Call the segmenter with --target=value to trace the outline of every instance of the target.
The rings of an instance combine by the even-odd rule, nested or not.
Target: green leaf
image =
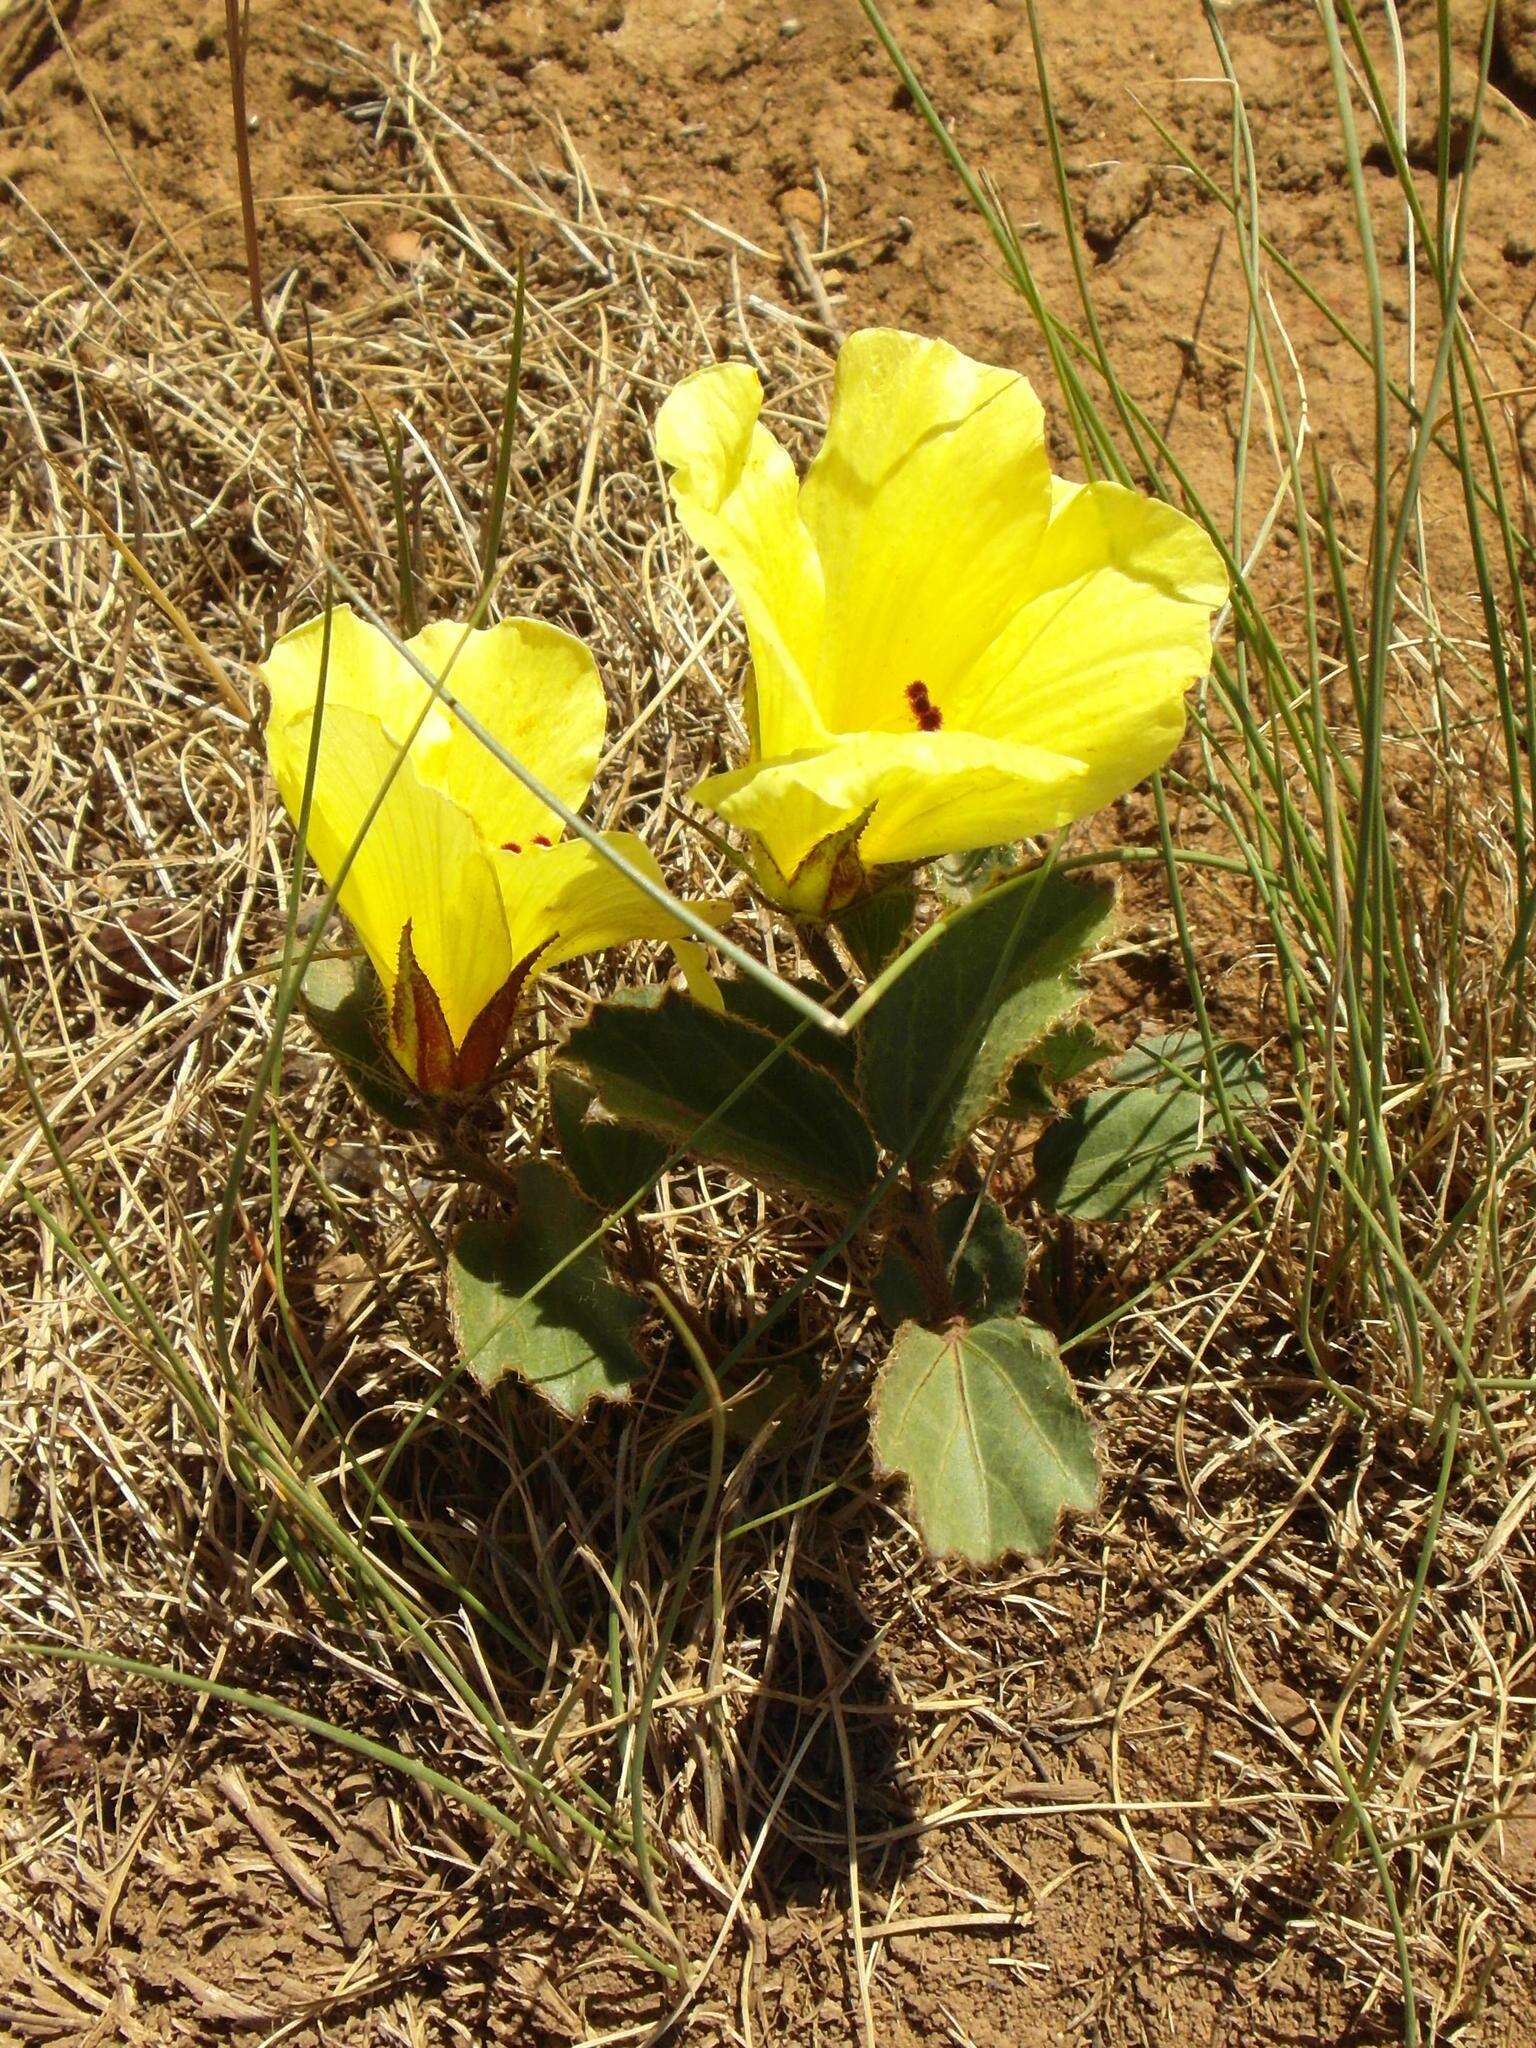
[[[828,1073],[793,1051],[776,1051],[778,1039],[741,1018],[708,1010],[674,991],[653,1011],[604,1002],[571,1035],[560,1055],[560,1066],[580,1074],[606,1113],[732,1168],[750,1180],[802,1190],[835,1206],[853,1207],[865,1196],[877,1173],[877,1149],[868,1127],[852,1100]]]
[[[873,1444],[881,1468],[909,1479],[912,1512],[930,1550],[988,1564],[1013,1551],[1037,1555],[1049,1550],[1063,1509],[1091,1510],[1099,1492],[1092,1431],[1048,1333],[1020,1318],[1003,1318],[935,1333],[908,1325],[896,1337],[875,1391]]]
[[[1110,1085],[1089,1095],[1043,1133],[1035,1153],[1036,1199],[1053,1212],[1088,1221],[1113,1220],[1157,1200],[1168,1178],[1207,1157],[1222,1127],[1217,1103],[1205,1090],[1209,1078],[1205,1050],[1197,1033],[1183,1032],[1150,1037],[1131,1049],[1111,1072]],[[1254,1055],[1244,1047],[1224,1042],[1216,1047],[1218,1069],[1233,1107],[1254,1107],[1266,1097],[1262,1071]]]
[[[370,964],[362,958],[315,957],[306,971],[301,987],[301,1001],[310,1027],[338,1062],[357,1093],[384,1121],[401,1130],[418,1130],[425,1120],[425,1107],[385,1047],[382,1036],[384,1017],[384,993]]]
[[[1097,1091],[1044,1131],[1035,1153],[1037,1199],[1049,1211],[1083,1220],[1107,1220],[1122,1217],[1157,1199],[1170,1176],[1199,1158],[1204,1150],[1208,1107],[1198,1094],[1157,1088]]]
[[[1107,1055],[1114,1047],[1086,1020],[1078,1020],[1050,1030],[1014,1070],[1008,1081],[1004,1105],[1010,1114],[1021,1121],[1052,1115],[1057,1106],[1054,1090]]]
[[[1145,1037],[1130,1048],[1109,1074],[1110,1086],[1168,1085],[1188,1087],[1210,1093],[1208,1060],[1201,1034],[1192,1028]],[[1214,1040],[1215,1065],[1230,1102],[1237,1107],[1255,1106],[1264,1101],[1266,1090],[1261,1067],[1250,1048],[1231,1041]]]
[[[878,1002],[860,1032],[859,1067],[863,1096],[878,1137],[891,1151],[908,1156],[918,1172],[935,1171],[953,1157],[972,1128],[1004,1102],[1009,1077],[1018,1063],[1079,998],[1072,967],[1103,933],[1112,911],[1113,893],[1107,886],[1077,883],[1036,869],[1003,883],[950,916]]]
[[[930,865],[929,871],[935,891],[941,900],[953,904],[966,904],[988,890],[1001,880],[1019,872],[1019,849],[1016,843],[1006,843],[941,858]]]
[[[1001,1107],[1016,1121],[1033,1121],[1054,1115],[1059,1105],[1043,1079],[1040,1069],[1027,1059],[1017,1065],[1008,1079]]]
[[[873,1280],[871,1289],[876,1308],[887,1325],[894,1330],[903,1323],[942,1319],[942,1306],[935,1302],[919,1265],[904,1246],[894,1243],[887,1246]]]
[[[556,1167],[531,1161],[518,1170],[519,1203],[513,1216],[472,1222],[459,1235],[448,1264],[450,1311],[461,1357],[484,1388],[515,1373],[566,1416],[577,1417],[594,1397],[621,1401],[645,1366],[632,1341],[646,1310],[637,1300],[612,1283],[596,1243],[561,1264],[601,1223],[601,1217]]]
[[[898,954],[911,931],[918,902],[918,891],[909,883],[896,883],[855,901],[832,920],[865,977],[872,979]]]
[[[551,1071],[548,1091],[555,1134],[564,1163],[582,1191],[605,1212],[621,1211],[635,1194],[650,1191],[668,1156],[669,1146],[645,1131],[592,1114],[595,1095],[575,1074],[556,1068]]]
[[[783,1039],[800,1020],[800,1014],[788,1007],[774,991],[754,979],[744,976],[717,984],[727,1013],[769,1033],[774,1039]],[[852,1098],[857,1096],[857,1046],[852,1034],[838,1037],[816,1025],[800,1034],[793,1049],[796,1056],[828,1072]],[[804,976],[793,978],[793,987],[823,1004],[828,1004],[831,992],[823,981]]]
[[[980,1317],[1012,1313],[1018,1306],[1026,1275],[1027,1249],[1023,1236],[1009,1225],[1000,1206],[989,1198],[960,1193],[947,1200],[938,1211],[938,1229],[956,1302],[963,1315]]]
[[[888,1325],[948,1317],[955,1309],[969,1317],[1013,1312],[1018,1305],[1026,1274],[1027,1250],[1023,1237],[1009,1225],[1001,1208],[992,1199],[963,1192],[948,1198],[935,1212],[934,1223],[951,1301],[934,1301],[918,1264],[901,1244],[890,1245],[872,1283],[876,1305]]]
[[[1049,1031],[1030,1054],[1031,1064],[1037,1068],[1047,1086],[1057,1087],[1074,1078],[1113,1052],[1113,1044],[1086,1020],[1076,1020]]]
[[[757,1363],[739,1375],[748,1383],[745,1392],[726,1384],[728,1436],[736,1444],[747,1444],[772,1420],[781,1431],[787,1419],[815,1393],[822,1379],[816,1352],[804,1350],[768,1367]]]

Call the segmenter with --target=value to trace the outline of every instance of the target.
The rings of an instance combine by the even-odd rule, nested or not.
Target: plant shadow
[[[795,1555],[790,1586],[739,1617],[743,1633],[760,1625],[766,1652],[761,1684],[737,1731],[731,1758],[732,1822],[743,1853],[756,1853],[754,1880],[760,1909],[771,1915],[798,1906],[847,1906],[854,1871],[864,1907],[889,1895],[916,1858],[919,1803],[906,1756],[913,1728],[881,1655],[882,1634],[860,1590],[868,1539],[860,1527],[826,1530]]]

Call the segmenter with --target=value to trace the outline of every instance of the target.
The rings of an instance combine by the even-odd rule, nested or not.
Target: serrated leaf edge
[[[1035,1156],[1054,1130],[1084,1120],[1093,1104],[1112,1098],[1125,1099],[1138,1095],[1174,1097],[1183,1094],[1198,1094],[1208,1111],[1204,1126],[1214,1134],[1164,1175],[1156,1187],[1132,1196],[1118,1216],[1080,1219],[1091,1224],[1107,1224],[1157,1205],[1165,1198],[1170,1182],[1215,1161],[1220,1140],[1221,1117],[1218,1103],[1200,1082],[1169,1069],[1156,1081],[1116,1082],[1111,1078],[1078,1098],[1043,1126],[1035,1143]],[[1262,1108],[1269,1100],[1267,1083],[1257,1051],[1236,1041],[1221,1041],[1242,1050],[1258,1069],[1257,1094],[1245,1107]],[[1049,1216],[1069,1216],[1045,1200],[1041,1191],[1043,1179],[1036,1163],[1028,1193]],[[1134,1043],[1120,1057],[1126,1058],[1137,1049]]]
[[[1057,977],[1070,995],[1067,1004],[1008,1062],[984,1108],[947,1154],[924,1167],[925,1174],[937,1178],[949,1173],[979,1126],[1001,1112],[1014,1072],[1051,1031],[1076,1019],[1090,991],[1081,970],[1113,942],[1121,924],[1121,893],[1116,875],[1101,884],[1084,876],[1085,886],[1107,888],[1109,902],[1104,922],[1088,950],[1063,967]],[[962,902],[941,921],[958,924],[984,904],[995,890],[1022,880],[1022,874],[1002,878],[986,890]],[[861,1032],[856,1063],[862,1095],[866,1059],[866,1043]]]
[[[605,1394],[594,1388],[587,1393],[579,1408],[563,1406],[544,1391],[542,1384],[511,1367],[489,1386],[480,1380],[467,1356],[454,1273],[458,1245],[464,1233],[478,1224],[515,1221],[515,1214],[508,1217],[481,1216],[468,1218],[460,1227],[450,1251],[447,1288],[449,1321],[455,1353],[482,1395],[489,1396],[507,1380],[513,1380],[561,1418],[572,1423],[583,1422],[593,1405],[614,1406],[630,1404],[632,1382],[623,1383],[617,1391]],[[599,1217],[601,1213],[560,1160],[542,1158],[528,1162],[546,1167],[566,1181],[582,1204]],[[617,1287],[602,1253],[600,1238],[586,1249],[600,1258],[607,1284]],[[635,1350],[644,1371],[652,1364],[637,1345]],[[517,1296],[519,1304],[529,1301],[529,1294]]]
[[[899,1325],[892,1337],[871,1389],[869,1441],[873,1468],[878,1479],[900,1482],[907,1505],[929,1555],[938,1560],[954,1558],[973,1566],[996,1568],[1016,1558],[1034,1558],[1037,1554],[1009,1546],[982,1558],[953,1547],[938,1548],[931,1542],[917,1509],[914,1478],[905,1468],[887,1463],[880,1453],[878,1439],[884,1392],[894,1354],[908,1330],[944,1339],[952,1332],[964,1330],[973,1335],[978,1326],[957,1318],[936,1331],[909,1318]],[[1050,1545],[1054,1545],[1068,1515],[1092,1515],[1098,1511],[1103,1496],[1104,1478],[1097,1459],[1100,1434],[1066,1374],[1056,1338],[1040,1325],[1030,1324],[1031,1329],[1047,1340],[1087,1425],[1094,1454],[1095,1485],[1092,1501],[1079,1506],[1065,1501],[1058,1506],[1051,1528]],[[1027,1318],[986,1318],[990,1320],[1027,1320]]]
[[[713,1151],[703,1163],[722,1166],[756,1186],[771,1186],[810,1199],[834,1204],[843,1198],[856,1202],[866,1190],[844,1190],[839,1196],[823,1186],[813,1188],[787,1177],[763,1177],[756,1166],[748,1167],[723,1151]],[[872,1130],[862,1101],[831,1069],[808,1060],[791,1048],[783,1052],[784,1059],[827,1082],[868,1129],[878,1159],[881,1148]],[[606,1002],[598,1004],[570,1031],[554,1056],[552,1067],[562,1066],[591,1088],[601,1104],[601,1090],[590,1069],[569,1054],[572,1038],[597,1012],[613,1006]],[[604,1114],[617,1124],[649,1133],[676,1149],[678,1142],[666,1128],[643,1117],[617,1114],[603,1103]],[[761,1039],[765,1047],[783,1042],[752,1020],[727,1012],[733,1025]],[[668,1009],[693,1005],[686,992],[669,988],[650,1014],[665,1015]],[[685,1140],[680,1150],[702,1160],[705,1155],[692,1153]]]

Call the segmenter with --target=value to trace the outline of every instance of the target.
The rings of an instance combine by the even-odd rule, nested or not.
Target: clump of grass
[[[115,1473],[135,1513],[23,1546],[27,1653],[277,1716],[457,1800],[522,1849],[533,1885],[576,1886],[592,1857],[611,1860],[639,1915],[628,1945],[666,1978],[679,1969],[655,1897],[644,1818],[625,1814],[631,1759],[646,1754],[676,1531],[700,1526],[699,1421],[672,1385],[587,1438],[509,1401],[473,1401],[443,1347],[438,1286],[454,1191],[408,1143],[390,1152],[289,1021],[301,960],[328,939],[320,901],[272,832],[250,668],[278,624],[346,586],[390,618],[492,605],[561,619],[593,644],[611,694],[604,824],[636,824],[678,866],[677,786],[708,751],[728,689],[725,620],[658,521],[646,423],[658,394],[693,364],[692,280],[729,278],[722,259],[650,248],[643,219],[609,227],[573,159],[557,191],[507,183],[531,266],[528,375],[522,378],[520,255],[487,226],[403,280],[381,268],[370,314],[298,325],[282,303],[245,323],[165,270],[133,281],[99,335],[50,302],[19,308],[9,365],[31,454],[11,498],[12,706],[47,765],[12,810],[14,969],[4,1011],[10,1127],[4,1156],[18,1309],[44,1273],[44,1326],[89,1316],[93,1336],[66,1368],[72,1389],[103,1421],[102,1477]],[[312,1658],[375,1687],[383,1731],[221,1678],[215,1610],[155,1592],[165,1559],[208,1556],[236,1639],[313,1629]],[[720,1305],[722,1239],[745,1242],[753,1287],[798,1265],[796,1218],[769,1218],[743,1190],[679,1174],[655,1227],[707,1313],[739,1311],[736,1279]],[[94,1626],[32,1606],[36,1554],[93,1582]],[[739,317],[767,361],[793,368],[803,350],[795,320],[767,306]],[[72,1491],[70,1456],[17,1468],[30,1516]],[[539,1142],[527,1095],[486,1142],[516,1150]],[[546,1006],[551,1027],[595,987],[578,968]],[[430,1702],[437,1732],[401,1745],[411,1703]],[[62,453],[57,435],[75,411],[88,433]],[[720,887],[702,841],[682,857]]]

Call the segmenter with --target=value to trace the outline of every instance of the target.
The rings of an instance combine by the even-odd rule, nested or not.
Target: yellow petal
[[[357,615],[346,605],[331,608],[328,656],[326,652],[326,614],[319,615],[278,638],[261,668],[271,696],[270,724],[275,728],[313,709],[320,695],[322,659],[327,660],[324,694],[326,703],[370,715],[401,744],[410,734],[427,694],[422,683],[384,633]]]
[[[1020,594],[1018,612],[957,685],[942,708],[947,720],[1033,746],[1072,753],[1086,763],[1077,815],[1084,815],[1143,779],[1170,755],[1184,729],[1184,692],[1209,669],[1212,613],[1227,596],[1227,578],[1220,553],[1199,525],[1167,505],[1115,484],[1099,483],[1081,487],[1058,485],[1056,511]]]
[[[384,632],[343,606],[333,607],[325,700],[373,716],[398,746],[410,739],[417,777],[455,799],[493,845],[559,834],[563,826],[435,695],[410,656],[442,681],[488,731],[572,810],[583,804],[600,756],[606,717],[601,683],[589,651],[575,638],[539,622],[512,620],[473,631],[455,622],[434,622],[399,649]],[[326,618],[322,615],[278,639],[262,668],[272,696],[272,723],[312,710],[319,693]]]
[[[453,622],[434,622],[406,645],[484,727],[570,809],[579,809],[586,799],[601,753],[607,715],[601,683],[591,652],[573,636],[537,621],[511,620],[473,631]],[[533,796],[458,718],[449,715],[423,747],[422,773],[469,812],[490,844],[525,843],[541,834],[555,839],[564,828],[558,818]]]
[[[721,988],[708,968],[708,957],[704,946],[694,939],[678,937],[672,941],[672,948],[689,995],[703,1007],[718,1013],[724,1013],[725,1003]]]
[[[466,811],[419,779],[412,756],[401,761],[401,747],[377,716],[328,697],[321,726],[308,835],[308,852],[329,886],[346,870],[338,898],[390,998],[394,992],[402,931],[410,922],[414,957],[433,987],[456,1045],[503,984],[514,964],[492,860]],[[313,720],[312,707],[270,722],[266,739],[274,775],[289,815],[298,818]],[[389,785],[369,823],[369,814],[387,781]]]
[[[537,953],[536,972],[576,957],[639,939],[673,939],[690,936],[678,917],[642,892],[592,846],[579,838],[546,847],[532,847],[519,855],[493,855],[514,958]],[[603,842],[656,884],[664,885],[660,868],[647,847],[632,834],[617,832],[602,834]],[[712,921],[723,922],[730,910],[727,905],[691,902],[689,907]]]
[[[673,390],[657,414],[654,432],[658,456],[672,471],[672,498],[685,532],[713,558],[732,586],[747,629],[754,667],[754,749],[775,754],[826,737],[813,697],[823,614],[821,570],[798,508],[798,481],[790,458],[759,419],[763,393],[756,373],[743,363],[715,365],[688,377]]]
[[[834,732],[916,730],[908,690],[917,683],[939,702],[1008,618],[1046,528],[1050,505],[1050,477],[1040,401],[1024,376],[973,362],[947,343],[877,328],[852,335],[839,352],[827,436],[805,479],[799,502],[825,577],[826,599],[819,706]]]
[[[745,767],[701,783],[692,794],[728,822],[759,837],[787,878],[824,839],[871,813],[858,842],[859,857],[866,867],[907,862],[1014,840],[1064,823],[1079,813],[1074,806],[1087,769],[1081,761],[1062,754],[964,732],[859,735],[823,750]]]

